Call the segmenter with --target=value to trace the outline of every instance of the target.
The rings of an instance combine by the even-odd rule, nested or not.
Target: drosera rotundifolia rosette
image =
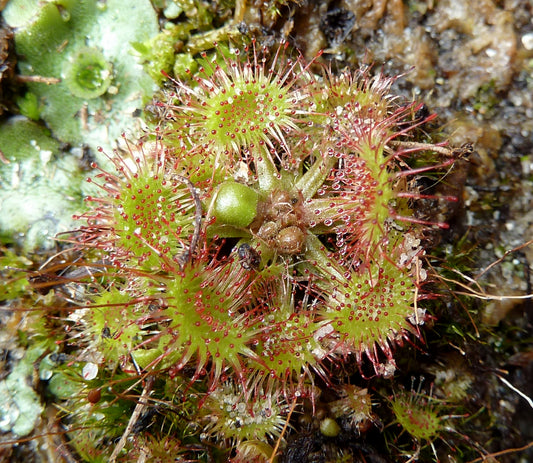
[[[428,276],[423,263],[425,230],[446,225],[417,217],[412,205],[426,197],[417,190],[416,174],[429,171],[437,172],[454,161],[443,146],[415,142],[410,134],[433,117],[416,118],[420,104],[403,101],[390,92],[395,79],[379,74],[371,77],[369,69],[332,74],[328,69],[316,74],[317,63],[289,58],[287,46],[281,46],[271,55],[253,45],[248,49],[231,51],[219,45],[215,54],[202,56],[200,69],[188,82],[174,81],[165,101],[158,102],[159,125],[136,142],[124,138],[110,158],[117,171],[102,170],[90,181],[100,186],[101,195],[88,198],[90,210],[78,218],[83,223],[72,239],[78,249],[100,263],[101,274],[87,282],[92,296],[73,315],[72,341],[84,348],[82,357],[98,365],[99,385],[119,372],[122,378],[150,375],[153,395],[162,403],[192,402],[191,406],[178,405],[188,420],[206,426],[201,438],[231,448],[234,461],[269,459],[293,409],[321,394],[319,384],[332,384],[331,369],[354,357],[361,368],[369,362],[372,375],[391,377],[395,370],[394,347],[409,337],[417,337],[427,315],[418,302],[429,295],[423,288]],[[423,151],[428,165],[410,168],[409,161]],[[178,418],[168,418],[170,428],[185,426]]]

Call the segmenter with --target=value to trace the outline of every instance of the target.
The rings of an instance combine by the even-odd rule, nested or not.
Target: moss
[[[193,29],[193,25],[189,23],[183,23],[179,24],[170,24],[161,32],[155,36],[144,42],[137,42],[133,44],[135,50],[139,53],[145,69],[152,79],[160,86],[165,79],[163,72],[171,75],[177,62],[184,63],[188,54],[177,54],[176,49],[179,43],[185,41],[189,36],[190,31]],[[177,75],[183,76],[186,74],[182,73]]]

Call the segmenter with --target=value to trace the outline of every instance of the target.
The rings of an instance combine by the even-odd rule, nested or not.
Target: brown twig
[[[60,83],[62,79],[58,78],[51,77],[37,76],[23,76],[19,75],[18,77],[17,75],[17,80],[22,83],[44,83],[48,85]]]
[[[273,463],[275,459],[278,450],[284,435],[289,425],[289,422],[296,405],[298,397],[297,398],[296,394],[292,402],[286,421],[274,448],[270,460],[269,458],[269,463]]]
[[[3,152],[0,149],[0,162],[4,163],[5,164],[9,164],[10,162],[5,156]]]
[[[155,381],[155,377],[151,375],[148,375],[139,400],[132,414],[125,430],[110,457],[110,463],[114,463],[119,454],[125,446],[127,438],[131,433],[136,423],[139,419],[148,404],[148,397]]]
[[[484,455],[474,460],[469,461],[468,463],[477,463],[482,461],[486,461],[488,458],[497,457],[508,454],[512,453],[521,452],[533,447],[533,441],[522,447],[508,449],[493,453]]]
[[[173,176],[180,181],[186,184],[195,203],[195,216],[194,229],[189,248],[177,257],[178,263],[183,267],[186,263],[190,261],[198,243],[201,231],[202,215],[202,205],[199,196],[193,183],[188,178],[178,175]]]
[[[529,241],[523,244],[505,252],[502,257],[493,262],[484,269],[474,277],[475,282],[476,281],[493,267],[497,265],[503,261],[507,256],[524,248],[532,244],[533,244],[533,240],[529,240]]]

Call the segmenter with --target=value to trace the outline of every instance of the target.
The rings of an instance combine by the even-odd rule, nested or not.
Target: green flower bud
[[[214,215],[219,223],[230,225],[237,227],[246,227],[252,222],[257,213],[257,207],[259,199],[259,195],[256,191],[245,185],[233,181],[229,181],[220,185],[214,204]]]
[[[320,422],[320,430],[323,435],[329,437],[336,437],[340,432],[340,427],[334,419],[330,418],[326,418]]]

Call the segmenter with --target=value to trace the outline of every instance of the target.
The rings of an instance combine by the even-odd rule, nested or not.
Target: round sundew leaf
[[[128,355],[135,343],[136,337],[140,331],[140,327],[136,323],[141,314],[137,313],[138,309],[136,305],[131,303],[133,296],[125,291],[114,288],[93,298],[93,304],[87,307],[88,311],[86,316],[86,320],[88,328],[93,337],[94,341],[107,359],[113,361],[117,361],[121,356]]]
[[[241,312],[244,307],[249,307],[250,303],[249,285],[247,275],[239,271],[240,267],[229,265],[222,268],[187,267],[183,275],[167,282],[165,295],[167,308],[161,313],[170,320],[166,332],[168,336],[165,350],[174,352],[183,349],[183,354],[176,368],[182,368],[194,355],[197,360],[197,369],[198,373],[211,358],[215,370],[214,379],[218,378],[227,364],[237,371],[242,370],[242,358],[255,356],[249,345],[255,333],[253,315]]]
[[[324,81],[317,81],[314,88],[310,91],[317,109],[309,117],[318,124],[323,124],[327,122],[338,128],[340,132],[357,126],[362,127],[370,127],[374,126],[387,118],[390,112],[393,99],[390,88],[396,79],[382,75],[371,77],[367,71],[360,70],[353,72],[346,71],[336,76],[328,74]]]
[[[412,278],[406,270],[398,267],[386,260],[380,263],[374,262],[369,264],[372,268],[359,273],[353,273],[347,281],[339,283],[332,287],[328,304],[328,309],[323,315],[323,319],[328,320],[347,347],[358,353],[374,351],[374,343],[378,345],[385,353],[390,352],[389,343],[411,327],[408,318],[413,316],[414,291],[415,287]]]
[[[412,392],[410,398],[407,393],[400,394],[391,401],[391,406],[397,421],[409,434],[419,441],[429,441],[437,435],[442,427],[441,420],[438,415],[438,411],[422,396],[418,396]]]
[[[265,442],[279,435],[286,421],[285,414],[287,408],[280,397],[270,393],[258,393],[252,403],[246,401],[245,396],[230,383],[224,383],[208,395],[207,399],[201,409],[200,414],[206,422],[206,431],[209,435],[231,440],[235,443],[253,440]]]
[[[354,385],[346,384],[339,387],[339,391],[340,399],[329,403],[329,408],[332,414],[335,418],[339,418],[343,416],[349,420],[354,426],[366,420],[371,419],[372,415],[372,399],[367,388],[360,388]]]
[[[170,181],[162,176],[155,175],[147,168],[121,184],[122,190],[114,211],[115,225],[118,246],[135,257],[144,268],[155,269],[161,268],[164,262],[183,252],[183,246],[192,232],[194,225],[194,211],[192,198],[186,185],[177,181]]]
[[[299,374],[303,371],[309,374],[310,367],[319,367],[315,353],[322,352],[320,343],[314,337],[317,327],[310,316],[303,314],[296,316],[289,316],[286,320],[267,323],[264,329],[258,337],[259,341],[255,350],[260,353],[262,365],[253,367],[259,370],[266,368],[268,373],[274,373],[277,378],[284,380],[294,374]]]
[[[238,154],[242,148],[252,148],[264,143],[271,145],[273,141],[285,145],[285,135],[296,128],[298,123],[297,113],[306,109],[301,100],[305,98],[304,93],[293,91],[292,87],[296,74],[293,63],[281,57],[279,49],[275,59],[275,64],[270,69],[254,54],[254,61],[250,60],[243,63],[226,56],[223,64],[205,62],[205,67],[199,70],[203,78],[198,78],[199,88],[184,95],[182,120],[185,128],[194,130],[194,136],[199,138],[201,144],[210,145],[217,153]]]
[[[224,147],[233,145],[231,144],[248,146],[252,144],[256,144],[265,137],[265,133],[271,132],[272,137],[276,136],[281,127],[290,125],[287,114],[290,107],[286,93],[276,82],[270,82],[264,77],[256,81],[250,76],[233,76],[234,89],[229,85],[222,85],[222,91],[207,100],[207,106],[205,110],[206,120],[206,131],[217,146]],[[221,81],[224,79],[217,75]]]
[[[226,182],[220,185],[214,204],[214,214],[218,223],[230,225],[237,227],[246,227],[252,222],[257,213],[257,207],[259,199],[259,195],[256,191],[245,185],[235,182]]]

